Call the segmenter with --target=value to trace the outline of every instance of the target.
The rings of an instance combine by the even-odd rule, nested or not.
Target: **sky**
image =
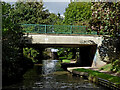
[[[60,13],[63,17],[64,11],[65,13],[65,8],[67,8],[69,3],[70,2],[44,2],[44,6],[51,12],[56,14]]]
[[[51,13],[55,13],[56,14],[60,13],[61,16],[64,16],[65,8],[67,8],[69,3],[70,3],[70,0],[43,0],[44,6],[44,7],[50,11]],[[3,0],[1,1],[10,2],[12,5],[12,3],[18,1],[16,0]]]

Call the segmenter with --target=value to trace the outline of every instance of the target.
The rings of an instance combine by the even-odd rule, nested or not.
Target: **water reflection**
[[[46,75],[52,73],[56,71],[56,65],[58,62],[58,60],[43,60],[43,71],[42,69],[43,73],[44,74]]]
[[[55,89],[64,89],[62,88],[69,90],[73,90],[73,89],[77,90],[82,89],[86,90],[86,89],[103,90],[108,90],[104,87],[95,85],[95,84],[89,82],[89,81],[79,77],[72,76],[69,72],[63,71],[62,70],[60,67],[60,61],[56,60],[43,60],[43,64],[42,66],[38,65],[34,66],[34,68],[28,71],[24,76],[24,80],[20,83],[13,85],[5,87],[4,88],[3,90],[7,90],[11,89],[18,90],[16,89],[21,90],[40,90],[44,88],[48,88],[52,90]]]

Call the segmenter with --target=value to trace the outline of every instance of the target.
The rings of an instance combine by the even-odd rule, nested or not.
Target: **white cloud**
[[[62,14],[63,15],[59,15],[64,18],[65,16]]]

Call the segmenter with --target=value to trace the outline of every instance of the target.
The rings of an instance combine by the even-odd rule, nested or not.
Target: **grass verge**
[[[120,84],[120,77],[116,76],[111,76],[113,75],[103,73],[96,71],[93,70],[80,68],[81,69],[73,69],[76,71],[82,72],[86,72],[90,75],[93,76],[107,80],[116,84]]]
[[[98,69],[106,71],[111,71],[112,65],[110,64],[106,64],[106,65]]]

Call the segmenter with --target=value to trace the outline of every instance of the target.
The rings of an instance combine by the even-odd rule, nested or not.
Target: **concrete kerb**
[[[120,90],[120,85],[114,83],[104,79],[92,76],[90,78],[90,75],[88,73],[84,72],[74,71],[74,69],[84,68],[85,69],[94,69],[96,71],[100,70],[98,68],[86,67],[71,67],[73,68],[69,67],[66,69],[72,74],[77,76],[81,76],[88,77],[86,78],[94,83],[99,84],[114,90]],[[91,78],[92,78],[92,79],[91,80]],[[95,80],[94,81],[94,79],[95,79]]]

